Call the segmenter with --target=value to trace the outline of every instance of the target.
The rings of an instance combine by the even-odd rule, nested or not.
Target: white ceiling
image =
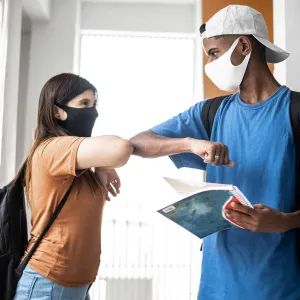
[[[84,2],[104,3],[129,3],[148,4],[150,3],[155,4],[181,4],[186,5],[191,4],[195,4],[197,0],[81,0]]]

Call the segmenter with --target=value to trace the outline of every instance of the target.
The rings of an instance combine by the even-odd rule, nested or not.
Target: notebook
[[[186,181],[172,178],[164,177],[164,179],[177,193],[181,199],[163,208],[158,210],[160,214],[184,228],[201,239],[216,232],[236,228],[243,228],[243,226],[231,218],[227,218],[223,211],[224,208],[228,208],[235,209],[230,206],[234,201],[250,208],[254,208],[249,201],[237,187],[232,185],[208,183],[202,183]]]

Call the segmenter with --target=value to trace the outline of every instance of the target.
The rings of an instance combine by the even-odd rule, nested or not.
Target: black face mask
[[[58,106],[62,109],[67,113],[67,119],[63,121],[61,120],[58,121],[59,125],[70,133],[75,136],[82,137],[91,137],[93,127],[98,116],[98,113],[95,107],[85,108],[76,108],[65,106]]]

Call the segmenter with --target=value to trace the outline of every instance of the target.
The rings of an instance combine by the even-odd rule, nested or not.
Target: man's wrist
[[[295,211],[297,212],[289,213],[282,213],[283,223],[283,231],[285,232],[298,228],[300,228],[300,211]]]
[[[188,138],[184,138],[184,148],[182,152],[192,152],[192,146],[193,138],[187,137]]]

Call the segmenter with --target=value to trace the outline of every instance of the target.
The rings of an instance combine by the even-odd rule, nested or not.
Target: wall
[[[24,153],[24,136],[23,138],[24,132],[24,126],[26,118],[26,100],[28,89],[28,78],[29,66],[30,54],[31,36],[31,32],[22,32],[21,41],[20,69],[19,72],[19,82],[18,105],[18,113],[17,111],[18,119],[18,135],[16,151],[16,165],[17,167],[21,165],[25,158],[26,153]]]
[[[294,90],[300,91],[300,41],[298,36],[300,29],[300,15],[299,17],[300,9],[300,0],[287,0],[289,1],[284,1],[286,6],[285,8],[286,32],[285,31],[286,37],[285,36],[286,44],[286,50],[291,53],[291,54],[286,63],[286,85],[290,88]]]
[[[128,4],[88,3],[83,3],[82,12],[82,29],[94,30],[137,31],[160,32],[168,32],[195,33],[195,28],[194,5],[178,5],[140,4]]]
[[[32,21],[32,28],[29,65],[28,82],[28,92],[24,112],[26,115],[26,120],[22,131],[19,135],[23,140],[24,146],[19,155],[27,153],[32,143],[33,137],[33,132],[36,125],[36,118],[39,95],[44,84],[53,76],[63,72],[74,72],[74,61],[78,58],[74,57],[76,53],[75,48],[78,47],[76,35],[79,35],[78,28],[80,20],[78,10],[80,10],[80,0],[52,0],[51,17],[50,21],[46,22]]]
[[[25,12],[29,15],[31,19],[35,19],[44,20],[46,19],[49,20],[51,16],[50,10],[51,4],[51,0],[22,0],[23,8]]]
[[[285,61],[279,64],[275,64],[275,68],[274,73],[275,77],[282,85],[286,85],[293,90],[300,91],[300,50],[300,40],[296,37],[295,32],[298,32],[300,28],[300,17],[298,12],[300,11],[300,0],[291,0],[287,1],[283,0],[273,0],[274,16],[274,43],[280,47],[286,50],[290,53],[290,57]]]
[[[202,41],[200,36],[199,29],[202,23],[202,5],[201,0],[197,0],[199,1],[196,1],[194,15],[195,13],[195,29],[194,29],[196,33],[195,44],[194,60],[195,64],[194,83],[194,97],[196,102],[202,101],[204,99],[203,78],[203,55],[204,57],[202,46]]]
[[[273,0],[273,15],[274,37],[274,43],[278,46],[282,48],[287,50],[286,39],[286,5],[285,0]],[[274,75],[278,82],[283,85],[286,85],[287,78],[286,69],[286,61],[274,65]]]
[[[225,7],[232,4],[247,5],[252,7],[262,13],[266,21],[269,33],[269,37],[270,41],[273,41],[273,0],[240,0],[236,1],[228,0],[217,0],[213,1],[209,0],[202,0],[202,18],[204,22],[210,19],[216,12]],[[218,96],[226,93],[218,89],[204,73],[204,94],[205,98],[210,98]],[[206,64],[206,56],[204,59],[204,64]]]

